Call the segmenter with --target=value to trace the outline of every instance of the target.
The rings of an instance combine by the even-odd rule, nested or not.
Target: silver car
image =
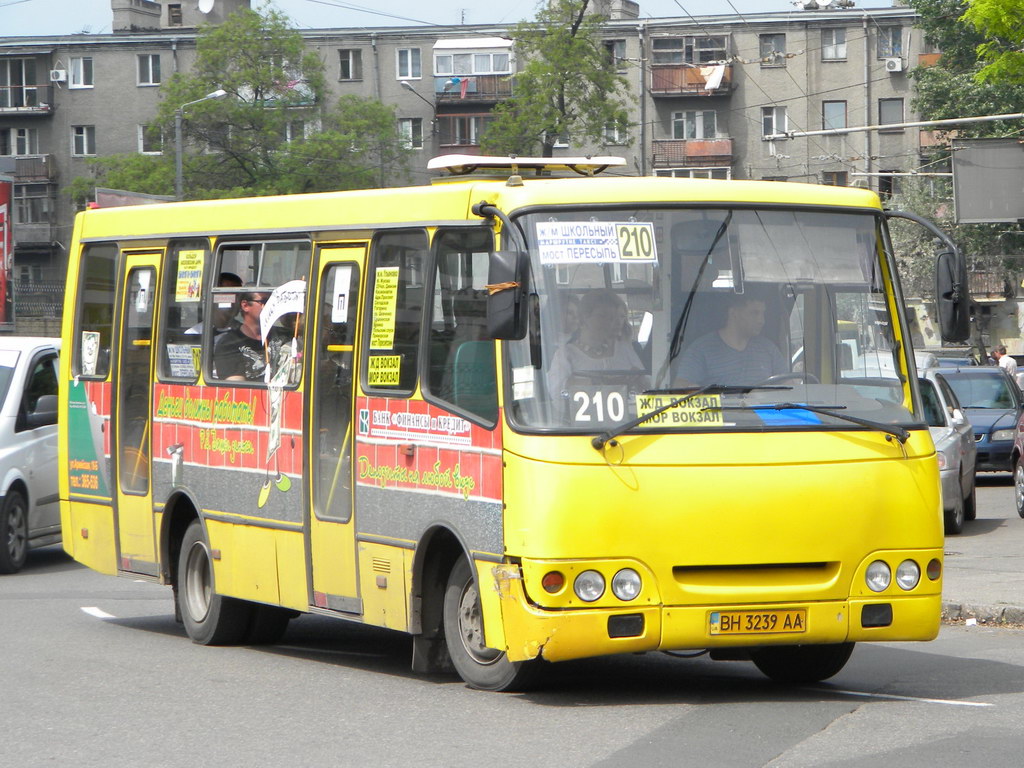
[[[935,444],[939,462],[946,534],[961,534],[965,520],[974,520],[976,515],[975,483],[976,445],[972,426],[940,368],[921,370],[919,382],[925,413],[932,437]]]

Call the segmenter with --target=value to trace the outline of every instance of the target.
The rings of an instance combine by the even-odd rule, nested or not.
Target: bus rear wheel
[[[453,664],[457,672],[470,687],[482,690],[497,691],[521,690],[529,685],[534,677],[538,661],[514,662],[509,660],[504,652],[487,647],[484,643],[484,627],[478,587],[472,568],[466,558],[460,558],[454,565],[449,575],[444,600],[443,621],[446,644]]]
[[[854,643],[847,643],[820,645],[768,646],[757,648],[751,652],[751,658],[760,671],[775,682],[797,684],[818,682],[832,677],[842,669],[852,654]]]
[[[189,526],[183,538],[179,557],[177,598],[181,615],[187,634],[194,643],[205,645],[227,645],[240,643],[251,627],[253,606],[249,603],[217,594],[214,588],[212,560],[200,520],[195,520]]]

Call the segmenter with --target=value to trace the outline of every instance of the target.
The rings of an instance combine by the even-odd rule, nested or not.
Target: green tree
[[[590,0],[552,0],[538,12],[534,22],[521,22],[512,32],[516,53],[526,64],[515,76],[515,95],[494,108],[494,118],[483,135],[481,144],[485,152],[523,154],[533,154],[539,146],[543,157],[552,157],[554,144],[567,135],[579,143],[603,144],[608,126],[628,127],[629,116],[625,103],[629,83],[617,72],[615,63],[602,42],[601,29],[608,18],[587,12]]]
[[[155,194],[173,193],[175,116],[182,108],[183,165],[184,195],[194,199],[320,191],[385,185],[392,180],[402,180],[407,172],[409,153],[402,143],[393,109],[371,99],[344,97],[331,107],[326,104],[326,82],[320,57],[307,49],[300,33],[290,27],[286,16],[274,10],[253,11],[247,9],[231,14],[222,24],[202,26],[197,34],[195,63],[188,73],[177,73],[161,87],[161,103],[151,129],[160,131],[165,140],[163,156],[115,156],[97,160],[92,171],[97,184]],[[203,100],[206,95],[222,88],[227,94],[224,98]]]
[[[978,57],[986,64],[978,73],[979,82],[1024,84],[1024,51],[1021,46],[1024,41],[1024,17],[1019,0],[972,0],[963,14],[963,19],[974,28],[983,39],[977,46]]]

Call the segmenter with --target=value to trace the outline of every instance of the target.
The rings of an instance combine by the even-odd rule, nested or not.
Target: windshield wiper
[[[802,410],[823,415],[831,416],[840,420],[877,430],[893,436],[903,445],[911,434],[907,429],[841,413],[835,411],[847,408],[847,406],[840,405],[816,406],[786,402],[773,404],[756,405],[722,406],[719,410],[774,410],[778,411],[787,410]]]
[[[601,450],[605,444],[613,440],[617,437],[654,417],[691,399],[707,393],[722,394],[742,394],[757,390],[793,389],[787,386],[766,386],[752,385],[748,386],[709,384],[696,389],[658,389],[646,390],[640,395],[679,394],[683,395],[662,406],[592,438],[591,443],[596,450]]]

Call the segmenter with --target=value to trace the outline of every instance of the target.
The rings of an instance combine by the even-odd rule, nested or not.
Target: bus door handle
[[[406,443],[398,445],[398,454],[408,457],[414,457],[416,450],[416,446],[411,443]]]

